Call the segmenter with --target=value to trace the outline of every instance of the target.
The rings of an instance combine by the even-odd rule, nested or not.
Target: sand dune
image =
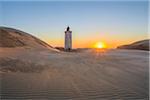
[[[32,99],[63,100],[102,100],[119,99],[128,100],[126,99],[134,100],[141,99],[147,100],[149,92],[148,90],[149,82],[149,73],[148,63],[149,51],[129,50],[120,50],[112,49],[108,50],[92,49],[80,49],[72,50],[72,52],[65,52],[57,50],[35,37],[29,34],[19,30],[4,27],[0,27],[0,99],[12,99],[16,100],[27,99]]]
[[[9,49],[7,50],[1,47],[0,52],[0,74],[1,84],[0,91],[1,99],[39,99],[66,100],[70,99],[77,100],[100,100],[105,99],[103,100],[115,99],[113,100],[119,99],[128,100],[126,99],[133,100],[141,99],[148,100],[149,89],[148,84],[149,78],[148,57],[149,53],[148,51],[128,50],[97,50],[93,49],[85,50],[81,52],[52,52],[48,50],[39,50],[19,48],[17,49]]]
[[[149,51],[150,50],[149,45],[150,40],[149,39],[143,40],[142,40],[132,43],[128,45],[124,45],[116,47],[119,49],[132,49],[141,50],[145,50]]]
[[[33,49],[31,48],[42,49],[48,49],[52,51],[59,51],[55,49],[51,46],[43,41],[32,35],[25,32],[21,31],[17,29],[6,27],[0,27],[0,47],[7,48],[21,47],[24,48],[29,48]]]

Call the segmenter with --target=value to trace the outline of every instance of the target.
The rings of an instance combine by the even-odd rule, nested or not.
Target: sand
[[[0,80],[1,78],[0,85],[0,93],[1,99],[35,99],[35,100],[39,99],[50,100],[48,99],[55,100],[103,100],[118,99],[125,100],[129,99],[130,100],[136,100],[140,99],[148,100],[149,90],[149,72],[148,59],[149,51],[131,50],[119,50],[115,49],[105,50],[99,50],[91,49],[85,50],[78,52],[53,52],[46,50],[39,50],[19,48],[15,49],[1,48],[0,51]]]

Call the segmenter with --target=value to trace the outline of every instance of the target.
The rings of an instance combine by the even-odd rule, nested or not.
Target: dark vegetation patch
[[[64,47],[55,47],[55,49],[57,49],[61,51],[68,52],[80,52],[90,49],[88,48],[78,48],[69,50],[65,50]]]

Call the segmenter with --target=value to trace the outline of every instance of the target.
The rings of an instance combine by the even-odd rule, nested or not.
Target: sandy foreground
[[[2,49],[1,47],[0,52],[0,95],[1,99],[36,99],[67,100],[103,100],[118,99],[125,100],[129,99],[130,100],[135,100],[140,99],[148,100],[149,88],[149,72],[148,59],[149,51],[129,50],[117,50],[113,49],[109,50],[85,50],[78,52],[69,52],[71,53],[63,52],[53,52],[46,50],[35,50],[19,48],[15,49]]]

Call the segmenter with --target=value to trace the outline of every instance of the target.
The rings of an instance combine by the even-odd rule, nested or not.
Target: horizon
[[[0,1],[0,8],[1,8],[0,12],[2,15],[0,18],[1,26],[9,27],[18,29],[31,34],[39,38],[54,47],[64,47],[64,32],[68,25],[72,31],[73,39],[73,48],[89,48],[93,46],[96,42],[102,42],[106,44],[108,48],[114,48],[120,45],[128,44],[136,41],[141,40],[148,39],[148,1],[106,1],[108,2],[102,1],[92,1],[88,2],[84,1],[71,1],[73,2],[66,1],[62,2],[62,1],[57,2],[51,1],[38,2],[32,1],[24,2],[26,1],[17,2],[19,1]]]

